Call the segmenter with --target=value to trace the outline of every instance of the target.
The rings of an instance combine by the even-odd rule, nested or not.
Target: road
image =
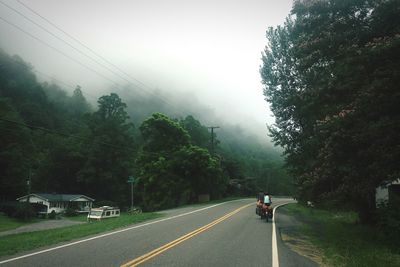
[[[315,266],[308,260],[288,250],[282,243],[278,234],[276,250],[279,256],[273,265],[273,244],[272,240],[273,232],[273,223],[262,220],[255,214],[255,199],[239,200],[201,207],[191,207],[166,211],[166,217],[136,225],[132,227],[103,235],[93,236],[89,241],[87,238],[53,247],[29,252],[0,260],[5,266],[144,266],[290,266]],[[280,199],[274,198],[274,206],[291,201],[288,199]],[[276,215],[279,224],[279,209]]]

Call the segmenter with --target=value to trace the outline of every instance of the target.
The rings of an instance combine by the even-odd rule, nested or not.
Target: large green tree
[[[87,120],[89,131],[86,137],[91,141],[85,142],[86,146],[83,150],[86,158],[86,162],[84,166],[79,172],[79,180],[84,186],[84,190],[93,197],[99,200],[111,200],[123,205],[129,203],[128,187],[126,181],[131,174],[132,176],[135,152],[135,143],[133,137],[133,124],[129,122],[125,104],[116,93],[100,97],[98,101],[99,107],[97,111],[92,114],[87,116]]]
[[[0,192],[1,196],[0,200],[13,200],[19,195],[27,192],[26,182],[28,178],[34,153],[33,152],[34,148],[32,142],[30,131],[26,128],[17,124],[12,123],[9,121],[14,121],[21,124],[23,121],[7,100],[0,97]]]
[[[145,209],[157,209],[171,207],[196,201],[199,194],[209,194],[213,197],[217,197],[221,195],[224,190],[224,183],[217,158],[212,158],[208,151],[204,149],[190,144],[190,135],[180,124],[164,115],[159,113],[155,113],[141,124],[140,129],[144,141],[142,151],[137,161],[137,165],[139,170],[136,190],[142,199],[142,203]]]
[[[397,88],[399,82],[400,50],[400,23],[399,19],[400,3],[394,0],[381,1],[353,0],[349,1],[336,0],[332,1],[295,1],[292,12],[293,19],[289,17],[284,25],[267,31],[268,45],[263,55],[263,65],[261,69],[266,98],[270,103],[276,118],[276,123],[270,130],[275,142],[285,148],[287,163],[296,180],[300,199],[319,202],[334,201],[345,201],[356,208],[363,222],[371,221],[375,206],[374,197],[375,187],[399,178],[399,168],[397,163],[400,158],[396,134],[399,130],[400,120],[397,104],[400,100],[400,94]]]
[[[210,135],[207,127],[203,125],[191,115],[187,116],[183,119],[179,121],[180,125],[187,131],[191,138],[191,143],[194,145],[205,148],[209,148],[210,146]]]

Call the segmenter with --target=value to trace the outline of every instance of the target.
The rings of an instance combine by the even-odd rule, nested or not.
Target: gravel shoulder
[[[292,216],[283,208],[278,208],[278,214],[276,219],[277,229],[282,241],[281,245],[282,245],[288,249],[281,247],[280,262],[285,266],[326,266],[323,262],[322,257],[322,253],[319,249],[312,245],[310,241],[305,236],[301,234],[300,228],[302,227],[303,222]],[[293,262],[286,262],[286,259],[290,258],[286,256],[287,253],[292,254],[296,254],[302,257],[292,257],[292,258],[297,260]]]

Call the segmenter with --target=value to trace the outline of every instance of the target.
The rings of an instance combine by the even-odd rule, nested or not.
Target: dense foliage
[[[130,203],[130,184],[126,182],[130,176],[134,176],[134,203],[148,210],[152,210],[197,202],[199,195],[209,195],[211,199],[234,195],[255,195],[256,191],[272,187],[275,194],[290,194],[291,188],[290,178],[284,173],[278,152],[234,133],[234,127],[221,127],[227,132],[218,136],[214,132],[215,148],[215,156],[210,154],[210,134],[207,127],[192,115],[181,114],[176,120],[164,114],[174,113],[154,97],[135,99],[135,95],[124,96],[124,100],[116,93],[101,96],[95,104],[90,105],[85,97],[84,89],[78,86],[71,95],[62,89],[57,84],[38,81],[34,73],[34,69],[17,56],[10,56],[0,50],[0,202],[11,201],[28,193],[27,181],[30,180],[31,192],[46,193],[84,194],[96,199],[98,203],[113,203],[126,208]]]
[[[354,0],[310,1],[294,1],[292,16],[288,17],[284,25],[267,31],[268,44],[263,55],[263,63],[261,74],[265,88],[266,100],[271,103],[272,110],[276,118],[276,123],[270,130],[275,142],[283,146],[285,150],[287,164],[296,181],[298,198],[305,201],[311,200],[317,203],[345,204],[358,210],[361,221],[366,222],[373,220],[375,205],[375,188],[399,178],[400,172],[400,145],[398,135],[400,128],[400,114],[398,106],[400,102],[400,93],[398,86],[400,79],[400,2],[396,0]]]

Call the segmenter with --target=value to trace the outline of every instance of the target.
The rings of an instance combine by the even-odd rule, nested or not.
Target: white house
[[[77,211],[82,213],[87,212],[91,209],[94,199],[83,195],[67,194],[59,194],[37,193],[24,196],[16,199],[20,202],[27,202],[29,198],[29,203],[35,204],[36,207],[39,207],[39,212],[49,214],[53,212],[60,213],[64,211],[68,208],[71,208]]]
[[[388,202],[391,197],[391,195],[399,195],[400,187],[400,179],[398,179],[388,184],[380,186],[381,187],[376,188],[376,195],[375,193],[376,204],[378,205],[381,203]]]

